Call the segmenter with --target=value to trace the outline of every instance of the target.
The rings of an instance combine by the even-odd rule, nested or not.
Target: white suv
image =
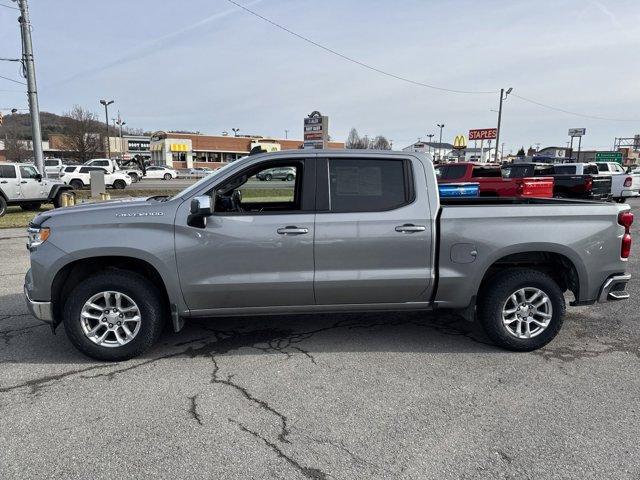
[[[12,163],[0,163],[0,217],[6,213],[7,206],[18,205],[24,210],[38,210],[42,203],[52,203],[56,208],[60,206],[62,192],[71,192],[71,188],[60,181],[43,178],[33,165]]]
[[[150,166],[146,168],[145,178],[150,179],[159,179],[170,180],[178,177],[178,171],[168,168],[164,166]]]
[[[132,183],[131,177],[123,171],[117,170],[111,173],[101,167],[81,165],[83,166],[68,166],[64,168],[60,175],[60,179],[66,184],[71,185],[74,189],[79,190],[86,186],[90,186],[90,171],[100,170],[105,173],[105,185],[117,189],[123,189]]]

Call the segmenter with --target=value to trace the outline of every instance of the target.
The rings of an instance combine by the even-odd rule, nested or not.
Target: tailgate
[[[553,197],[554,179],[551,177],[527,177],[522,179],[521,190],[520,196],[547,198]]]
[[[592,194],[595,196],[605,196],[611,193],[612,180],[611,176],[603,175],[592,176]]]

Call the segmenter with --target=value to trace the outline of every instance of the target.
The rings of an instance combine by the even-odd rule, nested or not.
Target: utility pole
[[[111,156],[110,147],[109,130],[108,111],[108,107],[109,105],[114,103],[113,99],[108,101],[101,98],[100,103],[104,106],[105,110],[105,119],[106,131],[107,153],[107,157],[110,158]]]
[[[500,96],[498,116],[498,120],[496,136],[496,153],[495,157],[497,162],[498,150],[500,143],[501,118],[502,114],[503,102],[506,98],[513,90],[512,88],[508,88],[505,96],[505,90],[502,88],[500,91]],[[489,146],[489,158],[491,154],[490,152],[491,150]]]
[[[290,130],[286,129],[285,130],[285,139],[288,139],[288,131]]]
[[[438,161],[441,161],[441,156],[442,134],[443,129],[445,126],[445,124],[437,124],[437,128],[438,126],[440,130],[439,136],[438,155]]]
[[[27,88],[32,130],[32,141],[35,163],[36,167],[40,174],[44,175],[44,166],[39,109],[36,82],[34,59],[31,35],[31,24],[30,24],[27,0],[18,0],[19,7],[21,14],[18,20],[20,24],[22,44],[22,63],[26,72]]]

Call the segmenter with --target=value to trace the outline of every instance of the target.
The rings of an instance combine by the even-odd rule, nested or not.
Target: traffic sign
[[[609,151],[604,152],[596,152],[596,162],[616,162],[622,164],[623,160],[623,156],[621,152]]]

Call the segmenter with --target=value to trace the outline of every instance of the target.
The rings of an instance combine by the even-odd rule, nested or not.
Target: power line
[[[26,83],[24,82],[19,81],[11,78],[0,75],[0,78],[5,79],[5,80],[20,84],[22,85],[26,85]]]
[[[19,62],[23,61],[21,59],[11,58],[0,58],[0,61],[17,62]]]
[[[283,31],[325,51],[362,67],[392,78],[415,85],[446,92],[468,94],[495,94],[499,90],[489,91],[471,91],[450,89],[420,82],[385,71],[348,56],[312,40],[281,25],[240,4],[234,0],[226,0],[230,3],[252,15],[262,20]],[[512,93],[510,94],[520,99],[538,106],[570,115],[587,118],[606,121],[625,122],[633,122],[640,121],[640,119],[626,119],[610,118],[594,115],[583,114],[546,104]]]
[[[312,40],[281,25],[240,4],[233,0],[226,0],[230,3],[244,10],[254,16],[289,34],[298,38],[310,44],[350,62],[383,75],[411,84],[445,92],[465,94],[494,94],[498,91],[471,91],[451,89],[428,84],[420,82],[388,72],[379,68],[370,65],[348,56]]]
[[[516,97],[524,101],[541,107],[560,112],[567,114],[584,118],[600,120],[608,121],[621,122],[636,122],[640,121],[640,119],[633,119],[631,118],[627,119],[611,118],[593,115],[584,114],[549,105],[530,99],[523,97],[512,92],[510,96]]]
[[[13,6],[0,3],[0,6],[6,8],[10,9],[19,10],[19,8]]]

